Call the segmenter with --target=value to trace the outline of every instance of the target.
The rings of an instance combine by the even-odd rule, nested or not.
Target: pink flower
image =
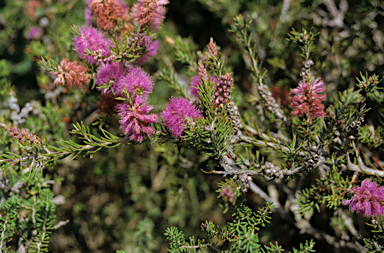
[[[175,138],[180,138],[185,129],[186,122],[186,118],[201,118],[202,116],[201,112],[186,99],[184,98],[176,98],[172,97],[169,104],[167,105],[165,110],[161,114],[162,119],[163,117],[164,123]]]
[[[152,92],[153,84],[151,79],[149,75],[139,67],[132,67],[128,72],[127,74],[120,78],[116,85],[115,89],[117,95],[121,95],[124,88],[125,88],[132,96],[136,89],[137,90],[135,96],[135,98],[140,97],[146,97],[146,95]]]
[[[103,89],[101,90],[103,94],[111,95],[113,94],[117,94],[117,93],[121,94],[121,90],[119,90],[117,83],[124,75],[126,72],[122,63],[123,62],[113,62],[113,61],[110,63],[104,64],[99,67],[97,73],[96,84],[100,87],[103,83],[107,83],[111,84],[110,89]],[[113,89],[114,93],[111,91]]]
[[[86,56],[85,48],[93,51],[98,53],[102,56],[107,56],[111,53],[109,47],[114,45],[110,39],[104,38],[103,33],[95,28],[89,27],[81,27],[80,29],[81,35],[74,38],[73,44],[77,53],[81,59],[86,60],[90,64],[96,63],[95,57],[91,55]]]
[[[37,27],[31,27],[29,31],[28,30],[27,38],[32,39],[39,39],[43,33],[43,30],[41,28]]]
[[[351,191],[354,195],[351,200],[345,200],[341,203],[344,205],[349,205],[349,209],[353,212],[360,213],[366,217],[370,217],[372,214],[376,219],[379,214],[384,217],[384,187],[379,187],[377,183],[371,182],[368,178],[362,181],[360,188],[359,186],[354,187]]]
[[[324,105],[321,103],[326,99],[326,94],[319,94],[325,92],[326,88],[324,84],[319,77],[312,84],[305,81],[300,82],[298,87],[291,90],[290,94],[294,95],[291,101],[290,105],[294,110],[291,115],[297,116],[301,116],[306,115],[311,118],[323,118],[326,116],[326,112],[324,110]]]
[[[165,18],[166,9],[164,5],[168,4],[170,2],[167,0],[138,0],[138,2],[132,7],[132,11],[131,15],[138,24],[143,25],[148,24],[153,28],[151,29],[157,30]]]
[[[147,124],[158,122],[158,116],[154,113],[147,115],[153,108],[153,106],[149,105],[142,99],[137,99],[132,106],[128,104],[123,103],[117,104],[116,108],[120,117],[119,121],[121,126],[120,128],[124,130],[124,134],[128,135],[133,134],[130,136],[130,140],[134,140],[142,143],[145,134],[149,137],[155,133],[155,129]]]
[[[159,45],[158,40],[156,40],[152,41],[150,37],[151,36],[145,36],[144,40],[140,42],[139,41],[139,46],[140,46],[145,49],[145,53],[134,61],[134,64],[141,65],[145,63],[149,60],[149,57],[154,57],[157,53],[158,48],[159,50]]]

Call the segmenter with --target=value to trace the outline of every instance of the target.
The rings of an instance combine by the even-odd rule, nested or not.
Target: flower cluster
[[[324,105],[321,103],[326,99],[326,94],[320,94],[327,90],[323,82],[320,78],[317,78],[312,84],[304,80],[300,82],[298,87],[291,90],[290,94],[294,95],[291,101],[290,105],[294,110],[291,115],[297,116],[301,116],[306,115],[310,118],[323,118],[327,115],[324,110]]]
[[[122,97],[128,95],[126,103],[120,103],[116,105],[116,108],[120,117],[120,125],[126,135],[132,134],[129,139],[142,142],[145,133],[149,138],[155,131],[153,127],[147,125],[158,121],[158,116],[155,114],[146,115],[153,109],[153,106],[148,105],[146,101],[147,95],[152,92],[153,84],[149,75],[139,67],[130,66],[126,67],[123,66],[122,62],[112,62],[107,64],[103,64],[99,69],[97,75],[96,84],[100,86],[107,84],[109,88],[102,88],[102,93],[110,97]],[[104,107],[101,109],[109,113],[114,113],[111,109],[107,98],[103,98],[103,102],[99,104]],[[125,89],[129,94],[124,94]]]
[[[201,112],[186,99],[184,98],[176,98],[172,97],[169,104],[167,105],[165,110],[161,114],[162,120],[163,118],[164,123],[172,134],[173,137],[177,138],[181,138],[182,133],[184,132],[187,121],[186,118],[201,118],[202,116]]]
[[[349,209],[353,212],[360,213],[364,216],[369,217],[373,215],[376,219],[379,214],[384,217],[384,187],[379,187],[377,183],[371,182],[368,178],[362,181],[360,188],[359,186],[354,187],[351,191],[354,195],[351,200],[345,200],[341,203],[344,205],[349,205]]]
[[[80,28],[81,35],[74,38],[73,44],[77,53],[82,60],[86,60],[90,64],[97,63],[97,59],[92,55],[86,55],[85,49],[88,49],[98,53],[101,56],[108,56],[110,53],[110,46],[114,46],[111,40],[104,37],[102,32],[95,29],[97,28],[87,27]]]
[[[150,36],[146,36],[146,27],[130,33],[128,39],[121,35],[133,28],[129,15],[129,7],[120,0],[87,0],[88,6],[85,10],[87,26],[81,26],[79,35],[74,38],[73,44],[77,53],[81,59],[96,67],[96,83],[102,94],[102,99],[98,104],[101,111],[111,115],[117,111],[120,118],[121,127],[126,135],[130,135],[131,140],[142,142],[146,134],[149,138],[156,131],[150,124],[158,122],[158,115],[149,112],[154,108],[147,103],[147,95],[152,92],[153,84],[149,75],[138,66],[145,63],[150,57],[156,54],[159,46],[157,40],[152,41]],[[150,25],[153,29],[157,29],[163,21],[166,9],[163,5],[168,4],[168,0],[140,0],[132,9],[132,17],[137,23]],[[88,68],[69,62],[65,59],[58,68],[60,70],[52,73],[56,76],[55,85],[66,83],[69,87],[74,83],[79,86],[88,82],[89,76],[85,74]],[[119,55],[110,51],[114,45],[110,39],[103,36],[111,35],[119,46],[125,45],[128,50],[133,44],[141,48],[139,58],[129,58],[123,49],[117,51],[124,52]],[[94,20],[98,28],[91,27]]]
[[[90,77],[89,76],[87,72],[88,68],[77,63],[77,61],[69,62],[69,60],[65,58],[64,58],[58,67],[58,71],[55,71],[51,73],[53,77],[57,77],[56,78],[54,82],[55,85],[64,85],[64,84],[69,87],[72,87],[74,83],[75,84],[80,88],[85,88],[85,85],[87,85]]]
[[[131,15],[138,24],[142,25],[149,24],[154,30],[158,29],[161,24],[165,18],[166,9],[164,5],[168,4],[170,2],[167,0],[138,0],[138,2],[132,7],[132,11]]]

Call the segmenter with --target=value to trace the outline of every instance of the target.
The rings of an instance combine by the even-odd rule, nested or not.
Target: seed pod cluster
[[[269,89],[268,86],[264,85],[262,85],[258,87],[259,96],[260,95],[268,111],[274,114],[280,119],[284,119],[284,113],[282,109],[281,109],[279,105],[276,101]]]
[[[319,162],[320,158],[320,154],[322,150],[319,147],[315,145],[312,145],[308,154],[304,159],[303,162],[306,169],[309,172],[313,171],[313,168],[314,170],[316,164]]]
[[[226,108],[228,115],[228,121],[229,119],[231,123],[234,130],[234,133],[237,134],[239,130],[244,128],[243,127],[240,117],[240,114],[237,107],[233,101],[229,102]]]
[[[362,124],[364,122],[364,118],[363,117],[359,117],[358,119],[350,123],[345,129],[346,132],[348,136],[348,139],[353,140],[356,138],[360,130],[361,130]]]
[[[239,181],[241,185],[242,186],[241,191],[245,193],[246,192],[247,192],[249,188],[252,181],[252,177],[250,175],[246,174],[241,174],[239,177]]]
[[[266,176],[272,178],[277,178],[281,180],[287,175],[289,175],[289,170],[285,169],[281,170],[280,167],[276,166],[269,162],[265,162],[264,166],[262,166],[263,171]]]
[[[308,60],[303,63],[304,67],[301,70],[300,75],[303,79],[305,81],[309,81],[311,76],[312,76],[311,69],[311,68],[314,64],[313,60],[309,60],[311,59]]]

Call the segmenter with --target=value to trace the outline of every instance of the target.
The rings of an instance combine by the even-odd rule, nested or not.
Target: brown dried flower
[[[25,6],[25,12],[29,17],[33,19],[37,19],[36,12],[37,9],[41,7],[41,5],[40,1],[36,0],[28,0]]]
[[[124,20],[128,19],[128,12],[124,11],[119,1],[113,0],[93,0],[90,4],[90,8],[93,12],[93,13],[96,18],[96,22],[99,28],[104,31],[109,30],[115,28],[118,22]]]

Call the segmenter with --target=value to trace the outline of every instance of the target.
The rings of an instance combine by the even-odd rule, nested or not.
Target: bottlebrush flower
[[[138,43],[140,47],[145,48],[145,53],[138,58],[134,61],[134,64],[141,65],[145,63],[149,60],[149,57],[152,57],[156,55],[159,48],[159,45],[158,40],[156,40],[152,41],[150,37],[151,36],[145,36],[144,40]]]
[[[124,130],[124,134],[128,135],[133,134],[130,136],[130,140],[134,140],[142,143],[145,133],[149,137],[155,133],[155,129],[147,124],[158,122],[158,116],[154,113],[147,115],[153,108],[153,106],[147,104],[144,99],[137,99],[132,106],[128,104],[124,103],[120,103],[116,106],[120,119],[119,121],[121,126],[120,128]]]
[[[69,62],[69,60],[65,58],[64,58],[58,67],[58,71],[55,71],[51,73],[52,76],[56,78],[54,82],[55,85],[64,85],[64,84],[69,87],[72,87],[74,83],[75,84],[80,88],[85,88],[85,86],[83,86],[88,84],[89,77],[90,78],[88,74],[87,75],[88,68],[77,63],[77,61]]]
[[[311,118],[323,118],[327,115],[324,110],[324,106],[321,102],[325,100],[326,94],[319,94],[327,90],[324,84],[319,77],[313,84],[309,83],[305,81],[300,82],[298,87],[291,90],[290,94],[294,95],[291,101],[290,105],[294,110],[291,115],[297,116],[301,116],[306,115]]]
[[[353,212],[360,213],[366,217],[370,217],[372,214],[376,219],[379,214],[384,217],[384,187],[379,187],[378,183],[372,182],[368,179],[362,181],[360,188],[359,186],[354,187],[351,191],[354,195],[351,200],[345,200],[341,203],[344,205],[349,205],[349,209]]]
[[[161,114],[162,119],[163,117],[164,123],[175,138],[180,138],[185,129],[186,122],[186,118],[201,118],[202,116],[201,112],[186,99],[184,98],[176,98],[172,97],[169,104],[167,105],[165,110]]]
[[[77,53],[81,59],[86,60],[90,64],[94,64],[96,61],[95,57],[91,55],[86,56],[85,48],[97,52],[103,56],[107,56],[111,53],[109,47],[114,45],[111,40],[104,37],[101,31],[97,30],[96,28],[88,27],[81,27],[80,29],[81,35],[74,38],[73,44]]]
[[[100,86],[104,83],[110,83],[110,89],[101,89],[102,93],[105,94],[110,95],[117,94],[117,93],[121,94],[121,89],[120,91],[117,85],[118,81],[123,77],[126,72],[122,62],[113,62],[113,61],[110,63],[104,64],[99,67],[97,73],[96,83],[99,87]],[[114,93],[112,91],[113,89]]]
[[[138,1],[132,8],[131,16],[132,16],[137,23],[141,25],[148,24],[153,28],[151,29],[157,30],[165,18],[166,9],[164,5],[168,4],[170,2],[167,0],[138,0]]]
[[[129,72],[121,78],[119,80],[116,85],[116,93],[117,95],[121,95],[124,88],[125,87],[127,91],[129,91],[132,96],[135,91],[136,89],[140,90],[136,92],[135,98],[139,97],[143,97],[143,98],[148,94],[152,92],[153,84],[151,79],[149,75],[139,67],[133,67],[127,71]]]

